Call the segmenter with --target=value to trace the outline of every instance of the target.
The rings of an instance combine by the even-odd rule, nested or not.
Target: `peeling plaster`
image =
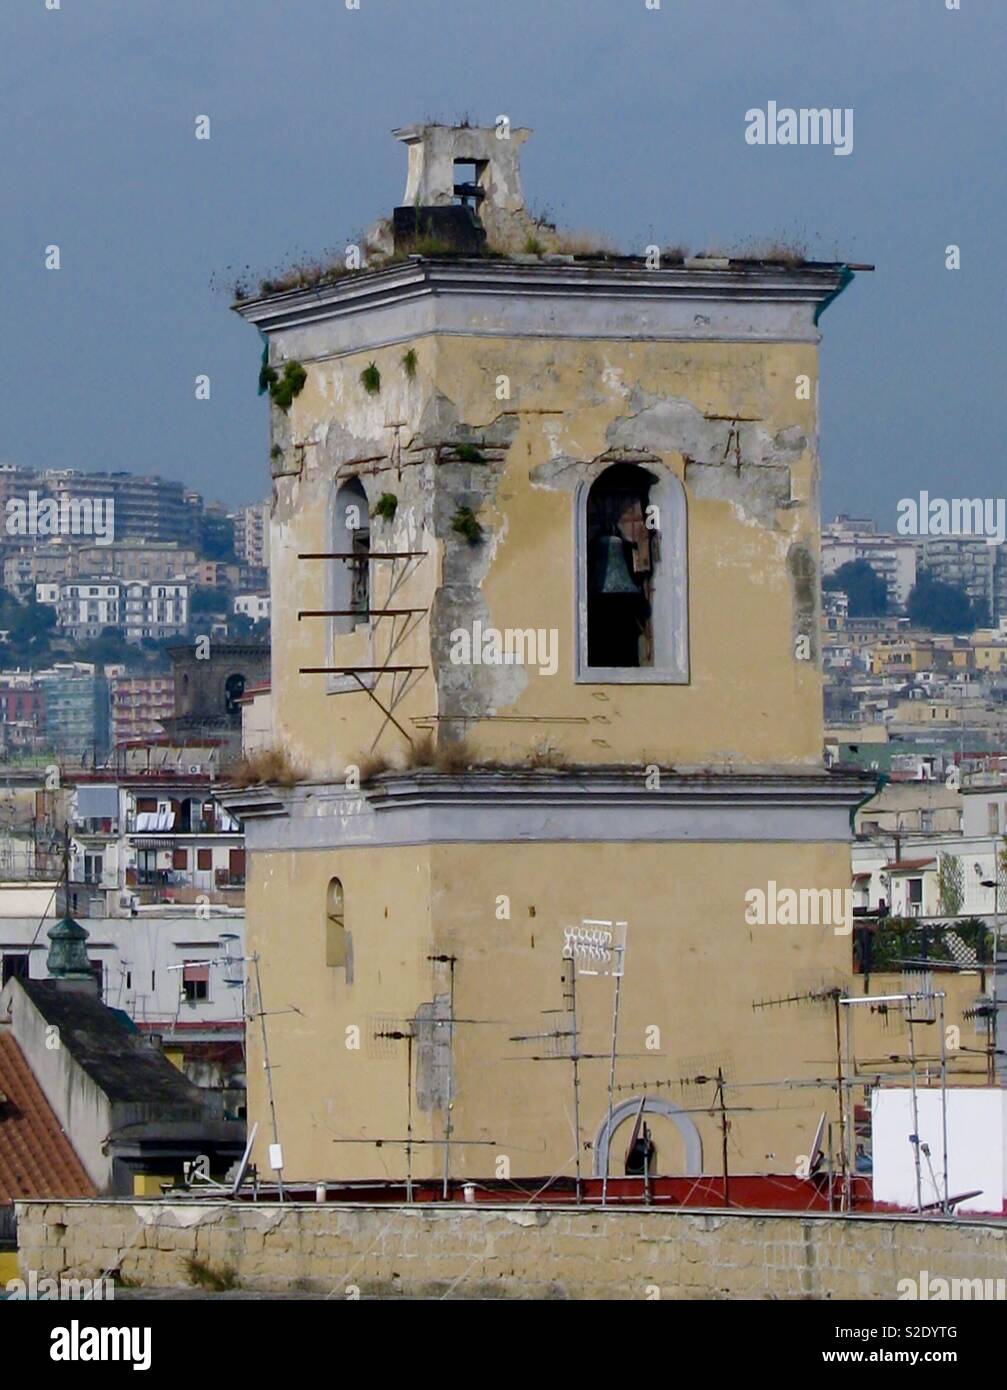
[[[732,466],[738,450],[743,465],[792,467],[798,462],[807,446],[807,438],[798,426],[788,427],[771,436],[758,421],[719,419],[710,419],[687,399],[675,397],[661,398],[637,389],[630,397],[631,414],[612,421],[605,435],[611,448],[666,453],[676,452],[699,464]]]
[[[788,552],[787,563],[790,574],[794,601],[794,620],[793,635],[796,643],[797,637],[802,636],[809,639],[811,661],[816,662],[819,654],[818,594],[819,588],[817,566],[812,552],[804,543],[794,543]]]
[[[342,421],[332,418],[323,435],[320,468],[331,479],[350,463],[389,457],[390,443],[387,430],[382,430],[379,434],[362,436],[353,432]]]
[[[778,465],[763,465],[757,469],[743,465],[739,473],[732,465],[716,464],[702,464],[688,459],[685,469],[685,480],[690,494],[694,499],[727,501],[734,506],[742,519],[755,521],[767,527],[775,525],[776,512],[789,506],[791,501],[791,476],[789,467]]]
[[[416,432],[409,444],[410,449],[431,449],[466,443],[490,449],[509,449],[519,429],[519,418],[515,411],[501,412],[481,426],[461,421],[456,404],[440,391],[435,390],[426,403]]]
[[[528,676],[522,667],[507,665],[456,665],[450,661],[450,633],[457,627],[470,628],[477,617],[490,627],[493,621],[481,587],[507,534],[506,516],[496,510],[496,496],[503,469],[501,465],[475,464],[447,461],[436,470],[433,515],[433,533],[443,543],[442,582],[436,594],[430,617],[431,659],[438,690],[438,702],[443,715],[476,717],[513,704],[527,685]],[[482,540],[472,545],[452,529],[457,507],[466,505],[481,517],[484,533]],[[463,737],[462,725],[445,722],[441,735],[446,739]]]
[[[479,588],[444,586],[438,592],[431,613],[431,649],[440,658],[436,663],[439,702],[445,714],[475,718],[514,705],[528,684],[528,672],[520,665],[453,665],[448,656],[451,632],[458,627],[471,631],[476,620],[482,621],[484,629],[493,625],[490,611]],[[443,730],[444,737],[460,736],[460,731],[447,724]]]
[[[420,1111],[445,1109],[458,1093],[452,1081],[450,1028],[444,1026],[451,1016],[449,995],[440,993],[432,1002],[419,1005],[415,1015],[416,1041],[416,1104]]]
[[[690,401],[679,397],[663,398],[635,389],[630,398],[631,414],[615,419],[607,429],[606,440],[612,450],[638,453],[680,454],[685,462],[685,480],[691,494],[698,499],[729,501],[743,517],[771,527],[776,524],[776,512],[793,505],[791,469],[799,462],[809,443],[800,426],[788,426],[771,435],[758,420],[709,418]]]

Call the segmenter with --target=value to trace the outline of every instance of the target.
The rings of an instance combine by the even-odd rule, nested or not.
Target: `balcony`
[[[174,870],[140,871],[129,869],[126,875],[126,890],[137,897],[141,906],[165,905],[188,906],[209,901],[211,905],[224,905],[241,908],[244,904],[243,882],[231,881],[227,870],[218,871],[216,884],[208,890],[193,883],[189,874]]]

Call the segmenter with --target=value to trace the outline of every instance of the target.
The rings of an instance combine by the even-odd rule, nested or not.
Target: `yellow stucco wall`
[[[514,1043],[511,1038],[562,1027],[562,1005],[562,927],[589,917],[624,917],[629,923],[617,1069],[618,1099],[645,1089],[691,1109],[702,1138],[706,1172],[721,1168],[719,1119],[707,1112],[713,1088],[638,1086],[724,1068],[729,1078],[728,1105],[750,1107],[731,1116],[729,1163],[735,1172],[793,1172],[823,1110],[835,1121],[835,1023],[832,1003],[799,1003],[755,1010],[754,1003],[839,985],[859,996],[864,980],[852,974],[852,939],[825,926],[750,926],[745,920],[745,893],[773,878],[780,884],[846,887],[849,855],[846,845],[599,844],[454,845],[253,855],[249,940],[268,964],[266,1008],[301,1010],[269,1018],[269,1042],[287,1179],[405,1176],[403,1148],[333,1143],[334,1138],[405,1138],[407,1121],[406,1044],[374,1039],[376,1033],[402,1029],[420,1005],[449,992],[449,970],[426,959],[431,955],[455,955],[455,1017],[474,1020],[454,1029],[454,1137],[496,1142],[452,1150],[452,1174],[493,1177],[503,1156],[513,1177],[573,1171],[572,1068],[568,1062],[522,1060],[554,1050],[549,1043]],[[852,1039],[858,1079],[853,1098],[880,1072],[908,1075],[908,1028],[901,1010],[855,1009]],[[606,979],[581,978],[578,996],[582,1052],[609,1051],[612,989]],[[353,977],[325,965],[325,893],[333,874],[343,882],[347,928],[352,935]],[[592,1140],[607,1108],[607,1059],[582,1064],[581,1142]],[[946,1023],[959,1029],[964,1048],[982,1046],[963,1014],[979,991],[978,975],[941,976],[936,984],[947,991]],[[267,1171],[268,1116],[259,1030],[249,1029],[249,1110],[260,1122],[256,1160]],[[669,1120],[650,1118],[663,1172],[682,1171],[683,1143]],[[419,1140],[443,1137],[445,1112],[421,1109],[417,1102],[418,1056],[413,1056],[413,1135]],[[939,1044],[936,1025],[916,1029],[920,1084],[936,1082]],[[951,1043],[950,1084],[982,1084],[985,1064]],[[442,1174],[443,1151],[425,1144],[413,1156],[414,1177]],[[875,996],[905,989],[904,978],[880,973],[869,982]],[[816,1078],[823,1087],[745,1085]],[[629,1130],[617,1132],[612,1161],[620,1165]]]
[[[372,565],[373,607],[383,606],[392,590],[395,606],[429,608],[443,575],[443,545],[468,546],[448,529],[444,542],[434,537],[421,502],[409,500],[417,469],[434,469],[409,447],[434,390],[450,399],[461,421],[492,433],[492,421],[511,412],[518,422],[491,499],[478,515],[486,534],[474,561],[482,570],[481,591],[495,626],[557,630],[560,668],[552,678],[531,672],[522,692],[491,712],[536,723],[480,722],[465,732],[481,755],[513,759],[544,738],[577,762],[658,761],[818,764],[821,754],[821,684],[816,661],[794,658],[795,596],[786,556],[793,542],[803,542],[817,562],[817,481],[815,400],[797,400],[794,381],[802,373],[817,381],[817,349],[806,344],[519,341],[466,337],[417,340],[417,375],[411,380],[401,367],[402,346],[309,363],[308,382],[282,423],[288,467],[304,466],[278,480],[272,542],[274,732],[277,740],[312,775],[333,774],[379,741],[381,751],[396,752],[405,742],[364,693],[326,695],[324,677],[299,675],[299,667],[327,665],[325,619],[297,620],[296,610],[325,608],[324,561],[298,560],[298,552],[325,550],[325,515],[336,469],[325,429],[333,419],[359,443],[343,448],[340,479],[358,472],[372,502],[385,490],[401,497],[394,525],[372,520],[372,549],[427,550],[420,562]],[[760,519],[736,500],[691,495],[688,464],[680,452],[659,455],[687,491],[691,678],[688,685],[578,685],[574,681],[574,533],[572,477],[547,477],[549,461],[560,455],[587,462],[606,454],[606,429],[639,409],[636,394],[686,399],[706,416],[744,416],[770,435],[797,428],[809,443],[791,470],[791,505]],[[393,663],[431,666],[427,618],[376,621],[372,658],[364,628],[336,640],[334,656],[342,664]],[[430,669],[397,683],[411,688],[395,705],[396,718],[412,734],[414,721],[441,713]],[[372,359],[381,371],[381,394],[369,397],[359,383],[360,372]],[[494,385],[505,374],[510,380],[511,400],[497,400]],[[388,703],[393,680],[383,677],[377,693]],[[756,488],[762,481],[755,467],[745,477]]]
[[[550,1048],[509,1039],[557,1028],[562,999],[562,928],[589,917],[623,917],[629,922],[617,1083],[663,1082],[722,1064],[736,1083],[833,1075],[834,1027],[831,1005],[812,1004],[756,1010],[754,1002],[850,980],[851,940],[826,926],[749,926],[744,893],[773,877],[781,884],[845,887],[850,864],[846,845],[604,844],[467,845],[253,855],[249,942],[269,963],[267,1008],[302,1009],[270,1020],[269,1040],[288,1178],[405,1175],[402,1150],[330,1143],[339,1136],[405,1137],[406,1096],[404,1044],[375,1048],[369,1036],[450,988],[448,969],[425,961],[427,954],[455,955],[455,1017],[479,1021],[455,1027],[455,1137],[496,1141],[495,1146],[455,1150],[452,1172],[492,1177],[497,1157],[507,1156],[513,1176],[572,1171],[572,1069],[567,1061],[527,1061]],[[781,1087],[730,1091],[727,1104],[757,1107],[732,1116],[730,1160],[736,1171],[792,1171],[832,1093]],[[344,882],[347,928],[352,932],[354,984],[324,965],[324,889],[334,873]],[[581,1051],[609,1053],[612,987],[605,979],[580,979]],[[608,1062],[582,1063],[582,1141],[592,1139],[606,1111]],[[267,1115],[258,1031],[249,1031],[249,1112],[263,1123]],[[683,1146],[669,1120],[652,1121],[664,1171],[682,1171]],[[719,1121],[702,1112],[693,1117],[702,1135],[707,1171],[720,1171]],[[437,1138],[443,1133],[443,1111],[422,1113],[413,1102],[416,1137]],[[658,1089],[686,1108],[710,1105],[711,1088]],[[415,1176],[440,1174],[442,1154],[425,1149],[414,1160]],[[361,1029],[360,1050],[346,1048],[346,1029]],[[266,1124],[260,1123],[258,1158],[265,1165]],[[621,1158],[628,1131],[619,1131],[614,1151]],[[498,917],[501,896],[509,898],[509,919]]]
[[[248,943],[262,958],[264,1007],[269,1011],[297,1009],[266,1018],[280,1134],[289,1178],[313,1178],[360,1173],[378,1175],[399,1170],[398,1150],[334,1144],[334,1139],[405,1136],[405,1044],[374,1040],[375,1033],[400,1029],[430,991],[430,851],[413,847],[382,852],[379,859],[361,852],[251,855],[248,888]],[[254,1020],[248,1031],[248,1114],[260,1123],[255,1159],[266,1174],[270,1128],[260,1029]],[[326,967],[326,893],[333,875],[343,884],[353,959],[353,984],[346,984],[347,969]],[[423,1137],[430,1122],[415,1114],[417,1137]]]

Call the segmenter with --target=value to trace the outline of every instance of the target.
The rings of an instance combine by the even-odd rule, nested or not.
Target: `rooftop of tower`
[[[357,301],[361,281],[370,283],[380,276],[387,288],[404,272],[438,266],[463,273],[473,286],[488,272],[507,275],[512,291],[523,292],[531,280],[545,276],[555,287],[584,288],[591,278],[638,280],[641,273],[658,274],[666,292],[685,283],[693,294],[705,279],[716,296],[757,279],[773,294],[785,278],[816,279],[821,290],[824,282],[873,266],[808,259],[801,248],[776,242],[735,254],[720,250],[690,254],[683,246],[649,247],[641,254],[620,254],[603,237],[561,230],[543,217],[535,217],[525,207],[519,167],[519,150],[532,132],[501,120],[493,127],[423,123],[392,131],[408,148],[407,179],[402,204],[372,227],[360,246],[356,242],[312,260],[297,262],[260,280],[257,294],[243,283],[234,286],[237,304],[244,315],[259,323],[260,314],[246,311],[267,301],[337,296]]]

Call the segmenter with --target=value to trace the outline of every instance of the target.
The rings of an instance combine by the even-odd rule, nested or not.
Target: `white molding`
[[[236,303],[235,312],[267,334],[296,332],[299,360],[369,350],[429,334],[650,341],[777,341],[818,343],[817,312],[841,288],[848,273],[839,264],[786,269],[753,265],[723,270],[672,268],[650,271],[640,262],[555,264],[548,261],[534,264],[459,258],[428,260],[414,258],[387,268],[341,278],[330,284]]]
[[[553,773],[475,771],[462,778],[429,772],[385,774],[355,792],[338,783],[305,783],[289,790],[265,787],[217,792],[217,800],[243,820],[248,847],[255,852],[460,843],[577,842],[851,842],[849,816],[874,780],[807,769],[662,771],[660,787],[648,790],[643,766],[636,770],[599,768]]]

